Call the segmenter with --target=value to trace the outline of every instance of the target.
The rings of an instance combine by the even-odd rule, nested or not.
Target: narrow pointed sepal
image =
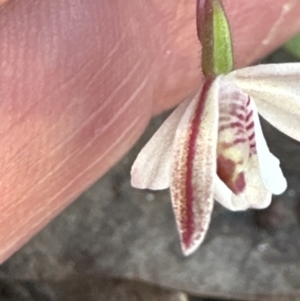
[[[233,55],[231,35],[228,21],[221,0],[198,0],[197,5],[197,27],[198,37],[202,45],[202,70],[205,77],[207,78],[229,73],[233,68]]]
[[[213,181],[216,170],[216,153],[218,122],[218,78],[213,82],[206,82],[202,90],[199,100],[194,99],[188,107],[179,124],[175,137],[173,153],[173,160],[171,174],[171,183],[170,185],[173,207],[181,241],[182,251],[186,256],[192,253],[196,250],[203,240],[207,231],[210,222],[213,205]]]
[[[131,169],[131,185],[136,188],[143,189],[161,190],[169,187],[170,179],[170,170],[172,153],[174,140],[177,127],[186,109],[192,100],[188,98],[179,105],[171,114],[139,153]]]

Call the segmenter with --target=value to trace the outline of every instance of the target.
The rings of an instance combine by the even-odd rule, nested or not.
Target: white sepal
[[[232,72],[226,76],[245,92],[251,96],[257,105],[259,113],[268,121],[277,128],[284,133],[300,142],[300,63],[287,63],[285,64],[271,64],[254,66],[241,69]]]
[[[194,252],[203,241],[209,225],[213,208],[213,183],[216,170],[216,156],[218,125],[218,102],[219,78],[216,78],[210,87],[204,85],[202,95],[198,101],[193,100],[187,109],[180,122],[177,130],[174,145],[170,187],[173,207],[181,240],[181,245],[183,253],[187,256]]]
[[[172,156],[172,152],[175,135],[175,133],[181,118],[191,101],[190,97],[184,101],[175,109],[140,152],[137,157],[131,169],[131,185],[136,188],[143,189],[161,190],[169,187],[170,179],[170,169]]]

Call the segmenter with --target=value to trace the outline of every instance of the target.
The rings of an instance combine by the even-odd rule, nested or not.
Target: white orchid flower
[[[261,129],[258,113],[282,132],[299,141],[300,137],[300,63],[253,66],[227,73],[218,62],[218,58],[214,57],[211,64],[203,68],[206,79],[201,91],[191,100],[187,100],[177,107],[142,150],[133,165],[131,173],[133,186],[142,189],[146,188],[155,190],[170,188],[173,207],[181,240],[183,254],[188,255],[195,251],[204,238],[210,222],[214,199],[230,210],[236,211],[251,208],[263,209],[270,204],[272,194],[281,194],[286,188],[287,184],[279,165],[279,161],[269,150]],[[218,0],[199,0],[200,9],[199,22],[205,26],[197,26],[201,42],[205,37],[207,24],[225,16],[222,6]],[[231,46],[230,32],[225,18],[226,23],[222,25],[221,33],[227,43],[230,54]],[[220,37],[220,28],[215,28],[217,32],[209,33],[215,39]],[[204,60],[206,49],[202,42]],[[204,20],[203,11],[207,13]],[[225,69],[229,67],[230,63],[225,65]]]

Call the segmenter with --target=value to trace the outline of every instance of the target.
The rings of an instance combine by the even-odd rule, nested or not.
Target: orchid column
[[[300,64],[262,65],[233,71],[233,55],[230,28],[221,1],[217,0],[199,0],[197,4],[197,26],[199,39],[202,44],[202,66],[205,82],[200,92],[191,100],[184,101],[170,116],[141,151],[132,167],[132,185],[137,188],[164,189],[170,187],[172,202],[183,252],[187,256],[197,249],[205,237],[210,221],[215,199],[230,210],[245,210],[249,208],[265,208],[270,204],[272,194],[281,194],[288,186],[279,166],[279,160],[270,153],[262,132],[256,106],[257,105],[262,116],[285,133],[300,141]]]

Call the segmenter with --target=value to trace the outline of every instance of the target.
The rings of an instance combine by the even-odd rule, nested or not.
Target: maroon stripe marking
[[[245,134],[245,130],[240,128],[236,131],[235,135],[237,136],[238,135],[244,135]]]
[[[240,120],[244,121],[245,119],[245,115],[241,113],[237,114],[234,113],[236,112],[230,112],[231,114]]]
[[[234,140],[233,143],[234,144],[244,143],[248,141],[247,139],[243,138],[238,138]]]
[[[220,131],[232,128],[243,128],[243,123],[242,123],[238,121],[237,122],[233,122],[223,125],[219,127],[219,131]]]
[[[240,111],[244,112],[245,110],[245,109],[244,105],[234,103],[230,105],[232,106],[231,107],[234,112],[235,110],[235,112],[240,110]]]
[[[248,99],[246,105],[247,106],[251,105],[250,104],[250,96],[248,94]]]
[[[253,128],[254,128],[254,122],[253,121],[248,125],[246,127],[247,132],[248,131]]]
[[[245,109],[243,106],[238,106],[240,107],[234,107],[230,109],[230,114],[236,117],[240,115],[243,115],[243,119],[244,121]]]
[[[246,118],[246,122],[248,122],[253,115],[253,111],[252,110],[247,114]]]
[[[254,139],[255,137],[255,132],[254,132],[249,136],[248,137],[249,142],[250,141]]]
[[[213,82],[214,78],[205,81],[200,96],[191,125],[190,136],[188,140],[188,151],[187,158],[186,189],[185,193],[186,201],[186,219],[184,222],[184,227],[182,237],[184,245],[188,248],[191,246],[193,234],[195,230],[194,218],[193,209],[194,198],[193,177],[193,169],[194,161],[196,153],[196,144],[197,138],[199,134],[199,129],[203,116],[207,95],[210,87]]]
[[[234,147],[236,144],[240,144],[248,142],[248,140],[244,138],[238,138],[233,141],[231,142],[222,142],[221,144],[222,150],[223,150]]]

